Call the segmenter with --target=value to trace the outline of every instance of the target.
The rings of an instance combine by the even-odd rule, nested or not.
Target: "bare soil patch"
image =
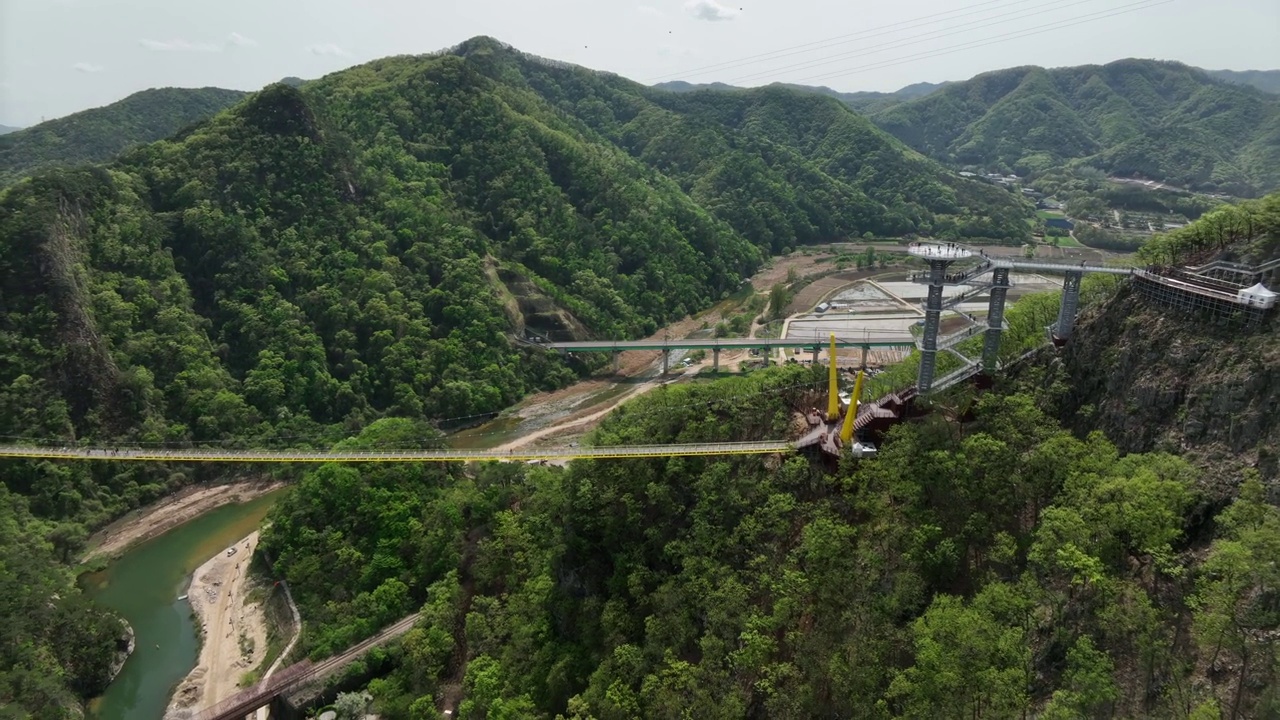
[[[182,720],[238,692],[240,680],[265,659],[267,644],[266,618],[261,604],[249,602],[248,595],[252,586],[248,577],[249,564],[260,534],[255,531],[208,560],[195,571],[188,591],[189,601],[201,627],[202,645],[197,665],[177,687],[165,716],[167,720]]]
[[[94,534],[89,541],[89,549],[84,558],[85,562],[100,557],[115,558],[135,544],[157,536],[210,510],[226,504],[245,502],[283,486],[283,482],[270,479],[255,479],[216,485],[192,485],[150,505],[131,512]]]

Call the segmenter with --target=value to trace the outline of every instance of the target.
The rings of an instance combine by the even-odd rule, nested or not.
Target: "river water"
[[[206,513],[158,537],[135,547],[102,571],[85,575],[80,580],[87,594],[97,602],[120,613],[132,625],[136,635],[136,649],[103,696],[90,703],[90,716],[99,720],[161,720],[173,687],[196,665],[199,647],[191,608],[187,601],[177,599],[185,593],[192,572],[208,559],[258,527],[274,502],[287,490],[283,488],[242,504],[226,505]]]

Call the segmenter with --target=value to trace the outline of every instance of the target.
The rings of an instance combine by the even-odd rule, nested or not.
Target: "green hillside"
[[[811,456],[575,461],[566,468],[493,465],[473,470],[321,467],[273,510],[262,540],[290,581],[307,623],[302,650],[318,659],[419,608],[423,617],[401,642],[364,666],[375,711],[386,717],[537,718],[1050,718],[1265,718],[1280,713],[1279,574],[1280,510],[1267,495],[1277,476],[1277,354],[1274,316],[1260,329],[1217,326],[1147,303],[1118,281],[1092,283],[1081,324],[1066,350],[1046,349],[1028,362],[1013,363],[983,397],[965,387],[921,405],[934,412],[893,428],[876,459],[833,466]],[[589,439],[592,444],[731,442],[785,436],[800,410],[821,400],[822,372],[791,365],[715,382],[675,385],[632,401],[613,413]],[[1197,250],[1214,241],[1252,261],[1278,257],[1280,194],[1265,199],[1209,214],[1168,242]],[[1056,296],[1023,298],[1009,313],[1010,335],[1036,343],[1058,310]],[[349,449],[399,445],[423,432],[402,420],[384,420],[342,446]]]
[[[214,115],[216,94],[189,108],[190,94],[162,91],[133,98],[164,100],[208,118],[165,139],[129,149],[107,166],[44,169],[0,192],[0,435],[64,442],[196,443],[222,446],[328,444],[382,421],[403,420],[431,436],[419,423],[499,411],[531,392],[565,385],[590,366],[512,342],[525,328],[558,337],[637,337],[725,298],[770,255],[809,242],[913,232],[1020,240],[1028,210],[1010,194],[960,179],[879,131],[836,101],[776,89],[732,97],[678,97],[611,76],[531,58],[482,38],[447,56],[389,58],[296,86],[275,84]],[[63,718],[71,697],[99,689],[119,629],[112,619],[80,605],[61,564],[81,551],[88,530],[194,481],[209,479],[208,470],[176,466],[10,462],[0,464],[6,491],[0,514],[4,550],[32,560],[2,562],[32,576],[0,606],[0,624],[15,638],[0,649],[0,703]],[[163,134],[155,116],[116,109],[111,114],[78,116],[22,133],[83,141],[97,152],[122,124]]]
[[[129,147],[167,137],[189,125],[206,119],[244,97],[244,92],[208,87],[198,89],[164,88],[141,91],[109,105],[84,111],[5,134],[0,139],[0,186],[8,184],[40,168],[108,161]]]
[[[125,436],[139,440],[203,440],[358,427],[386,414],[446,418],[500,410],[528,392],[561,384],[574,375],[559,360],[513,346],[507,336],[525,329],[566,337],[642,336],[725,297],[769,255],[808,242],[911,232],[1021,239],[1027,210],[1008,193],[958,178],[903,147],[834,101],[775,89],[736,96],[662,94],[613,76],[547,64],[483,39],[464,44],[456,56],[384,59],[295,88],[278,83],[176,138],[135,148],[109,167],[45,173],[0,195],[0,283],[6,308],[0,327],[17,350],[0,378],[14,411],[0,417],[0,434],[79,438]]]
[[[1215,80],[1202,71],[1176,63],[1124,59],[1104,66],[1086,66],[1050,69],[1023,67],[982,74],[966,82],[951,84],[923,98],[892,107],[872,115],[876,124],[926,155],[948,163],[1035,174],[1071,161],[1094,166],[1116,175],[1144,177],[1199,189],[1253,196],[1280,187],[1280,98],[1250,87]]]

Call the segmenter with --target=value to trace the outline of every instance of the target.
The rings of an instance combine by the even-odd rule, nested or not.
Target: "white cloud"
[[[72,67],[77,71],[85,73],[99,73],[105,69],[101,66],[84,62],[77,62]]]
[[[308,49],[312,54],[324,56],[334,56],[345,57],[350,56],[350,52],[332,43],[326,43],[322,44],[312,44]]]
[[[258,45],[257,41],[247,37],[237,32],[233,32],[228,36],[227,40],[231,45],[242,46],[254,46]]]
[[[160,41],[148,39],[141,39],[139,44],[148,49],[153,51],[176,52],[220,52],[223,48],[219,45],[212,43],[194,43],[181,39],[174,39],[167,41]]]
[[[715,0],[688,0],[685,5],[685,10],[698,20],[711,21],[723,21],[732,20],[739,14],[740,10],[724,6]]]
[[[650,5],[642,5],[637,6],[636,11],[640,14],[660,18],[665,17],[665,13],[657,8]]]

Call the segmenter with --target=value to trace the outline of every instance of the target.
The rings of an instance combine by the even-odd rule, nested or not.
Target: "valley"
[[[1177,63],[1137,60],[1064,68],[1017,67],[891,93],[843,93],[780,83],[758,88],[651,86],[477,37],[435,54],[390,56],[248,92],[162,89],[0,137],[0,715],[37,718],[286,717],[621,720],[632,718],[1266,718],[1280,710],[1278,453],[1280,194],[1271,168],[1279,109],[1263,74],[1212,74]],[[256,41],[234,32],[209,57],[255,52]],[[312,45],[312,57],[340,57],[336,45]],[[147,40],[156,53],[194,46]]]

